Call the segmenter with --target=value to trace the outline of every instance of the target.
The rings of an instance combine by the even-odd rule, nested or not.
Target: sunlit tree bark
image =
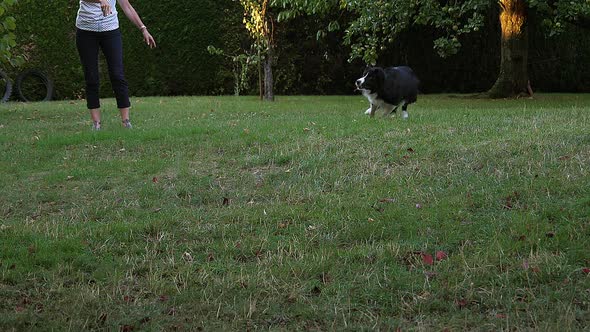
[[[269,4],[269,0],[240,0],[241,5],[244,7],[244,23],[246,28],[250,33],[254,40],[254,47],[258,50],[259,60],[258,64],[260,96],[265,100],[270,101],[274,101],[274,82],[272,70],[274,59],[274,21],[268,10]]]
[[[499,75],[494,85],[488,93],[493,98],[501,98],[530,93],[528,86],[528,44],[527,5],[524,0],[500,0],[499,2],[501,11],[500,15],[501,33],[501,62]]]

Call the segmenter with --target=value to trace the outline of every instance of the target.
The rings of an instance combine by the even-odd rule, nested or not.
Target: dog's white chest
[[[379,108],[384,106],[387,105],[382,99],[378,98],[377,93],[369,93],[369,91],[367,90],[362,90],[362,94],[368,99],[369,103]]]

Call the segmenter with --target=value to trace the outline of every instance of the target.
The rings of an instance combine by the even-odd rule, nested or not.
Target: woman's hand
[[[112,14],[112,9],[110,4],[108,0],[100,0],[100,6],[104,16],[108,16],[108,15]]]
[[[144,40],[149,47],[153,49],[154,48],[156,47],[156,43],[154,39],[145,26],[144,26],[141,28]]]

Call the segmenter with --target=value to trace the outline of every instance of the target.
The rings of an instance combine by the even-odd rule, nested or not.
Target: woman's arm
[[[123,11],[129,20],[139,28],[143,34],[144,40],[150,48],[155,48],[156,44],[154,39],[148,31],[146,26],[143,23],[141,19],[133,7],[128,0],[118,0],[120,6]]]

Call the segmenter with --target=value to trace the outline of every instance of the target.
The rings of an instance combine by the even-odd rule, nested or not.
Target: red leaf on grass
[[[582,272],[588,275],[589,273],[590,275],[590,268],[586,267],[584,267],[583,269],[582,267]]]
[[[433,256],[427,253],[421,253],[422,261],[425,265],[433,265],[434,263],[434,261]]]
[[[461,300],[457,300],[456,303],[459,308],[465,308],[463,307],[467,306],[467,300],[465,299],[459,299]]]
[[[449,257],[448,256],[446,253],[447,252],[441,251],[437,251],[435,257],[436,255],[436,260],[439,261],[443,260]]]
[[[131,325],[123,325],[120,327],[120,331],[125,332],[127,332],[134,331],[135,327]]]

